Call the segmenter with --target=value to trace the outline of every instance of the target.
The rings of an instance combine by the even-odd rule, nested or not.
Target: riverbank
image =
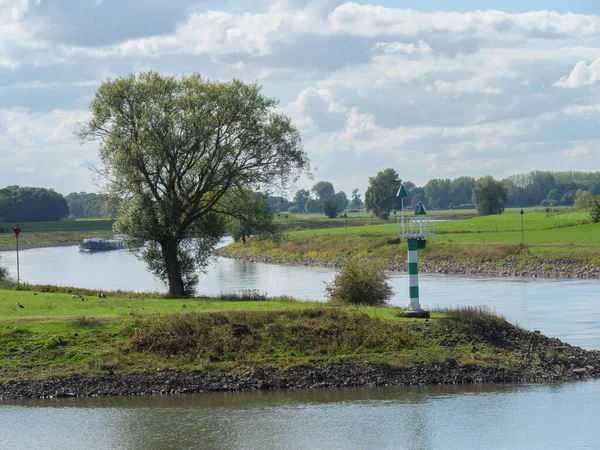
[[[71,298],[65,294],[40,294],[33,297],[29,291],[15,293],[28,300],[24,309],[16,308],[12,291],[0,291],[0,309],[14,309],[9,320],[0,320],[0,398],[21,398],[159,394],[216,391],[363,386],[561,381],[600,377],[600,351],[588,351],[513,325],[481,308],[438,311],[427,321],[399,317],[399,308],[343,308],[286,301],[247,301],[244,309],[232,310],[229,301],[209,299],[186,299],[184,307],[178,300],[144,299],[134,309],[124,304],[135,300],[118,298],[98,299],[89,314],[65,318],[54,310],[62,308],[58,297]],[[57,318],[37,316],[23,319],[16,316],[35,308],[53,310]],[[163,308],[206,308],[206,312],[155,313]],[[113,316],[99,316],[98,308],[104,308]],[[77,306],[93,300],[71,300]],[[224,309],[215,313],[215,306]]]
[[[19,249],[23,250],[39,248],[61,247],[78,245],[86,238],[95,237],[112,238],[114,234],[110,231],[77,231],[67,232],[59,231],[57,232],[21,233],[19,237]],[[15,251],[16,247],[16,243],[14,235],[10,235],[6,233],[0,236],[0,251]]]
[[[549,260],[543,259],[536,259],[525,262],[521,258],[504,259],[500,261],[494,261],[487,258],[478,258],[456,259],[449,256],[438,256],[430,257],[425,256],[419,258],[419,272],[424,273],[432,273],[462,275],[514,276],[525,277],[562,278],[600,278],[600,266],[592,265],[586,260],[563,258]],[[217,255],[223,257],[261,263],[290,265],[310,267],[318,267],[341,268],[349,261],[350,257],[319,258],[301,257],[289,257],[265,255],[246,255],[231,251],[226,248],[216,250]],[[386,257],[383,261],[387,271],[407,272],[407,262]]]
[[[474,245],[459,243],[428,243],[425,249],[419,251],[419,272],[462,275],[512,276],[554,278],[600,278],[600,257],[594,253],[582,252],[574,249],[569,253],[569,247],[549,248],[538,251],[525,246],[493,243]],[[234,243],[216,250],[217,256],[255,262],[302,266],[340,268],[353,258],[369,258],[379,261],[390,271],[407,271],[406,245],[399,240],[382,237],[361,237],[351,236],[347,238],[314,236],[316,237],[280,242],[249,240],[247,244]]]
[[[456,362],[452,359],[436,365],[420,364],[405,370],[367,364],[357,361],[334,364],[323,363],[284,369],[261,365],[244,366],[233,369],[213,368],[200,371],[185,371],[168,369],[149,372],[95,376],[78,375],[44,380],[8,382],[0,385],[0,399],[53,398],[177,394],[222,391],[240,391],[286,389],[303,389],[390,386],[438,385],[495,383],[526,383],[559,382],[600,377],[597,358],[583,358],[570,361],[571,366],[547,373],[496,368],[480,368],[456,367]]]

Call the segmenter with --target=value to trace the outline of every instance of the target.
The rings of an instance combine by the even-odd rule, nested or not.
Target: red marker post
[[[20,284],[19,262],[19,253],[18,238],[21,231],[21,229],[18,224],[13,228],[13,232],[15,233],[16,239],[16,243],[17,263],[17,274],[18,284]]]

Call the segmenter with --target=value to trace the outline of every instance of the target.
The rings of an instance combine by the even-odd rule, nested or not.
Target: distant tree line
[[[265,203],[267,210],[276,213],[284,212],[299,213],[321,213],[333,218],[347,210],[359,210],[365,208],[381,218],[388,218],[392,212],[400,210],[400,199],[396,194],[401,182],[405,187],[409,196],[403,199],[405,209],[412,208],[419,202],[431,209],[476,208],[474,198],[479,198],[479,207],[486,200],[486,205],[479,213],[500,213],[507,207],[548,206],[574,206],[580,209],[590,209],[600,194],[600,172],[566,172],[534,171],[524,174],[513,175],[501,180],[496,180],[489,176],[476,179],[469,176],[463,176],[453,179],[436,178],[429,180],[423,187],[407,180],[402,180],[394,169],[388,168],[369,178],[369,185],[363,202],[359,189],[353,189],[349,199],[344,191],[336,191],[332,182],[319,180],[310,190],[299,188],[291,201],[283,197],[256,193],[253,198]],[[51,189],[32,187],[9,186],[0,190],[0,221],[51,221],[69,218],[96,218],[114,216],[116,211],[114,206],[110,206],[105,195],[85,192],[71,193],[65,197]],[[485,196],[491,189],[502,201]],[[477,183],[484,185],[485,189],[476,191]]]
[[[594,199],[600,194],[600,172],[564,172],[534,171],[524,174],[513,175],[501,180],[496,180],[490,176],[483,177],[477,180],[473,177],[463,176],[454,179],[440,178],[430,179],[423,187],[407,180],[402,180],[396,170],[388,167],[369,178],[369,185],[363,202],[357,189],[353,189],[350,200],[343,191],[336,193],[331,182],[325,181],[318,181],[311,190],[301,189],[296,192],[292,201],[288,202],[279,197],[280,212],[287,204],[291,213],[324,213],[333,218],[345,209],[365,209],[386,220],[392,212],[400,210],[402,201],[396,195],[401,182],[409,195],[403,200],[405,209],[414,208],[418,202],[431,209],[477,208],[480,214],[490,214],[501,213],[505,207],[552,206],[574,206],[581,209],[590,209]]]
[[[99,194],[82,192],[78,193],[74,192],[67,195],[65,198],[69,207],[71,218],[97,218],[114,216],[116,212],[114,208],[108,207],[107,198],[104,194]]]
[[[78,193],[73,192],[65,196],[51,189],[36,187],[20,187],[15,185],[0,189],[0,222],[29,222],[56,221],[66,219],[114,217],[116,213],[116,207],[108,203],[106,195],[82,192]]]
[[[9,186],[0,190],[0,221],[7,222],[23,222],[56,221],[68,217],[69,213],[69,207],[64,197],[52,189],[48,189],[36,187],[29,187]]]
[[[348,199],[347,194],[343,191],[336,192],[332,183],[328,181],[319,181],[310,190],[301,189],[296,192],[289,208],[289,212],[294,213],[321,213],[330,218],[335,217],[346,209],[359,209],[363,206],[358,189],[353,189],[352,198]]]

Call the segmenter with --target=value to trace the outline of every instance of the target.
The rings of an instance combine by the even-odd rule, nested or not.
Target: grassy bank
[[[113,220],[95,220],[77,220],[46,222],[34,222],[18,223],[22,231],[19,237],[19,244],[20,248],[29,248],[64,245],[77,243],[88,237],[112,237],[112,232]],[[15,237],[12,230],[15,224],[11,224],[7,223],[4,227],[0,223],[0,250],[11,250],[15,248]]]
[[[585,264],[600,265],[600,224],[587,223],[587,213],[563,210],[555,212],[528,211],[523,218],[523,235],[521,229],[521,217],[516,210],[499,215],[435,222],[436,235],[428,239],[427,248],[420,252],[422,258],[443,258],[459,260],[495,259],[500,262],[515,261],[523,264],[554,261],[566,258]],[[290,231],[281,242],[261,241],[252,241],[245,246],[240,243],[233,243],[225,249],[232,257],[247,257],[268,256],[274,258],[287,258],[317,262],[323,262],[349,258],[370,257],[379,259],[405,261],[405,244],[399,245],[397,224],[385,224],[330,229]],[[524,236],[525,246],[520,244]]]
[[[397,308],[336,308],[321,304],[274,300],[245,302],[208,299],[186,299],[183,313],[183,300],[116,298],[78,300],[64,294],[34,294],[29,291],[0,291],[0,382],[43,379],[60,376],[128,373],[161,369],[186,370],[202,370],[210,367],[233,368],[251,363],[282,368],[324,362],[354,361],[392,368],[410,368],[422,364],[430,366],[449,362],[466,369],[494,368],[506,370],[531,369],[541,371],[563,359],[566,350],[547,346],[559,344],[550,340],[538,348],[530,343],[540,336],[517,328],[479,309],[437,312],[426,322],[397,317]]]

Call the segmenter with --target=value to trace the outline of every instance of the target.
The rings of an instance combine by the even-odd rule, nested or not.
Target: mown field
[[[439,215],[430,212],[426,218],[434,221],[431,225],[437,235],[428,238],[428,246],[424,254],[461,254],[465,256],[489,252],[494,246],[501,247],[506,254],[524,252],[545,257],[555,257],[596,258],[600,251],[600,223],[590,223],[588,212],[565,209],[548,212],[542,210],[526,209],[522,218],[519,213],[520,209],[510,209],[501,215],[497,215],[450,220],[445,220],[447,212]],[[396,223],[368,225],[289,231],[281,242],[255,241],[246,246],[236,243],[227,247],[233,254],[246,255],[266,254],[277,257],[284,256],[331,259],[340,256],[359,256],[368,255],[390,258],[397,254],[399,228]],[[521,247],[522,238],[526,246]]]

